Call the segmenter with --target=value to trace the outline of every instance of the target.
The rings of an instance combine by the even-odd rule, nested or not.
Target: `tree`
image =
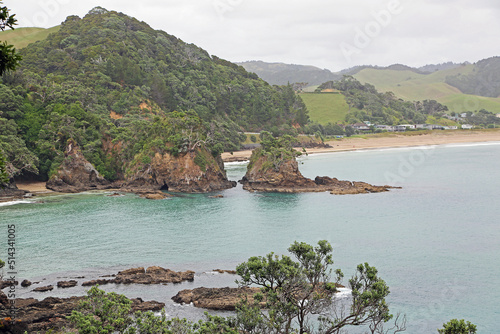
[[[257,304],[249,305],[245,300],[238,306],[237,315],[239,328],[249,333],[338,333],[348,326],[367,326],[371,333],[385,333],[383,325],[393,317],[384,298],[389,294],[389,289],[383,280],[378,277],[376,268],[370,266],[366,263],[358,265],[356,274],[348,281],[353,295],[348,305],[335,297],[338,285],[343,277],[341,270],[336,270],[333,281],[331,280],[332,246],[325,240],[321,240],[316,247],[303,242],[292,244],[288,251],[295,256],[295,260],[287,256],[279,257],[271,253],[263,257],[253,257],[238,266],[236,271],[241,277],[240,286],[256,285],[261,287],[261,293],[254,297],[257,303],[265,300],[266,312],[259,311]],[[405,331],[405,319],[400,323],[396,323],[392,329],[394,333]],[[319,321],[319,327],[315,328],[313,321],[317,316]]]
[[[15,48],[11,45],[6,42],[2,42],[4,43],[0,43],[0,77],[5,71],[15,70],[21,59],[21,56],[17,54]],[[4,7],[0,7],[0,30],[4,31],[6,27],[13,29],[15,24],[16,26],[17,19],[15,19],[15,14],[10,15],[9,10],[6,6],[2,6]],[[1,0],[0,4],[2,4]]]
[[[6,41],[0,44],[0,77],[7,71],[11,70],[15,70],[21,59],[20,55],[16,54],[15,48],[11,45],[8,45]],[[11,15],[9,13],[9,9],[5,6],[0,7],[0,30],[4,31],[6,26],[12,29],[16,23],[15,14]],[[3,187],[5,183],[9,182],[9,176],[6,169],[6,164],[5,159],[2,152],[0,150],[0,187]],[[1,0],[0,4],[2,4]]]
[[[476,326],[468,321],[466,323],[464,319],[459,320],[455,319],[453,319],[448,322],[444,324],[443,325],[443,329],[438,329],[438,333],[441,334],[474,334],[478,331],[477,330]]]

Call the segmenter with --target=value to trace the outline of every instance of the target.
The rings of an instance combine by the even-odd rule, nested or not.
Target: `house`
[[[424,129],[425,128],[425,124],[416,124],[415,127],[417,129]]]
[[[352,124],[353,129],[360,131],[363,131],[370,130],[370,127],[367,125],[363,123],[354,123],[356,124]]]
[[[375,125],[375,128],[378,129],[385,131],[394,131],[394,127],[393,126],[383,125]]]
[[[467,129],[469,130],[473,128],[473,125],[468,124],[464,124],[460,127],[463,129]]]
[[[403,126],[407,129],[416,129],[416,125],[410,124],[404,124],[400,125]]]
[[[496,117],[499,118],[500,118],[500,113],[496,114]]]
[[[402,125],[397,125],[394,127],[394,131],[404,132],[407,129],[406,126]]]

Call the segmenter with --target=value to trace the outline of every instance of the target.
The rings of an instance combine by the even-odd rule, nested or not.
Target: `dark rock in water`
[[[53,290],[53,286],[52,285],[48,285],[48,286],[39,287],[32,290],[32,291],[37,292],[44,292],[51,291]]]
[[[307,192],[323,192],[328,191],[332,194],[353,194],[383,192],[395,187],[387,186],[374,186],[364,182],[358,182],[342,181],[335,178],[325,177],[316,177],[314,181],[305,177],[300,173],[297,162],[295,158],[286,160],[279,161],[278,166],[270,162],[268,156],[261,153],[260,149],[253,152],[247,172],[243,178],[239,182],[243,184],[243,189],[251,191],[292,193]]]
[[[146,271],[143,267],[129,269],[119,272],[113,279],[100,279],[83,282],[81,286],[90,286],[98,284],[100,285],[113,283],[114,284],[157,284],[176,283],[180,283],[183,281],[193,281],[195,272],[194,271],[176,272],[169,269],[165,269],[157,266],[147,267]]]
[[[0,318],[3,326],[0,330],[1,333],[9,334],[36,333],[43,333],[50,331],[57,332],[63,328],[70,329],[71,325],[66,317],[70,315],[72,311],[77,309],[78,305],[85,297],[78,297],[62,298],[48,297],[41,301],[32,298],[24,299],[15,299],[15,303],[17,310],[15,321],[6,321],[5,319],[10,317],[10,309],[0,305]],[[135,299],[131,299],[132,303],[131,307],[133,313],[137,311],[160,311],[166,304],[154,301],[143,302],[139,297]],[[0,301],[3,300],[0,293]]]
[[[0,281],[0,290],[2,290],[7,287],[14,285],[18,285],[19,283],[18,281],[4,280],[5,281]]]
[[[209,288],[201,287],[199,288],[181,290],[176,296],[172,297],[172,300],[177,303],[181,303],[188,304],[192,303],[196,307],[217,310],[224,310],[233,311],[242,298],[246,298],[251,305],[254,301],[253,296],[256,293],[260,292],[260,288],[252,288],[248,287],[234,288],[227,287],[223,288]],[[266,306],[264,301],[260,303],[262,307]]]
[[[225,273],[226,273],[235,275],[236,273],[236,271],[234,270],[227,270],[217,269],[212,270],[215,272],[222,273],[220,274]]]
[[[75,280],[71,280],[69,281],[60,281],[57,283],[57,287],[60,288],[67,288],[76,286],[78,282]]]
[[[21,284],[22,287],[27,287],[31,285],[32,283],[32,282],[26,279],[22,281]]]
[[[79,192],[88,190],[105,189],[111,188],[112,186],[107,180],[103,178],[91,163],[85,158],[78,145],[73,139],[70,139],[65,153],[65,157],[62,163],[55,173],[46,184],[47,188],[55,191],[71,193]]]

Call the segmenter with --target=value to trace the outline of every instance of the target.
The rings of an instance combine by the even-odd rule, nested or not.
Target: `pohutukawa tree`
[[[256,295],[254,305],[244,301],[237,307],[237,322],[241,330],[246,333],[339,333],[350,326],[365,326],[372,333],[401,332],[405,330],[405,318],[397,316],[394,326],[389,329],[384,329],[384,325],[393,318],[385,298],[389,293],[389,289],[385,282],[378,276],[377,269],[365,263],[358,266],[356,273],[349,281],[349,286],[352,291],[351,299],[336,298],[336,293],[344,274],[337,268],[332,275],[331,265],[333,264],[332,247],[326,240],[321,240],[315,247],[303,242],[294,242],[288,250],[294,257],[276,255],[272,253],[265,256],[253,257],[238,266],[236,271],[242,278],[237,282],[241,286],[256,285],[261,287],[261,293]],[[261,309],[258,304],[265,301],[265,308]]]

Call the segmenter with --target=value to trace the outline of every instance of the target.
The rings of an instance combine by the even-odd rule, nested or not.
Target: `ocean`
[[[17,297],[36,297],[82,295],[86,289],[81,286],[44,293],[31,292],[32,288],[76,277],[80,282],[131,267],[156,265],[177,270],[196,270],[195,281],[172,285],[148,286],[102,286],[107,291],[115,291],[130,296],[167,302],[166,311],[171,316],[200,317],[204,312],[191,306],[177,306],[169,299],[179,290],[201,286],[210,287],[235,286],[235,275],[214,273],[214,269],[231,269],[252,256],[270,253],[285,254],[288,246],[296,240],[314,244],[325,238],[334,248],[334,269],[342,268],[346,284],[358,264],[366,262],[375,267],[391,289],[388,299],[392,313],[405,313],[408,319],[407,333],[436,333],[443,323],[455,318],[468,320],[477,325],[479,333],[498,333],[497,322],[500,317],[500,221],[499,191],[500,187],[500,142],[354,151],[312,155],[300,158],[300,169],[306,177],[325,176],[380,185],[388,184],[403,187],[383,193],[339,196],[326,193],[276,194],[250,193],[239,187],[221,192],[224,198],[209,198],[210,194],[184,194],[171,199],[156,201],[142,199],[132,193],[113,198],[108,191],[38,197],[14,203],[0,203],[0,243],[4,245],[0,258],[7,259],[8,225],[15,225],[16,278],[41,282],[28,288],[17,287]],[[247,170],[245,163],[230,163],[225,165],[230,180],[239,180]]]

